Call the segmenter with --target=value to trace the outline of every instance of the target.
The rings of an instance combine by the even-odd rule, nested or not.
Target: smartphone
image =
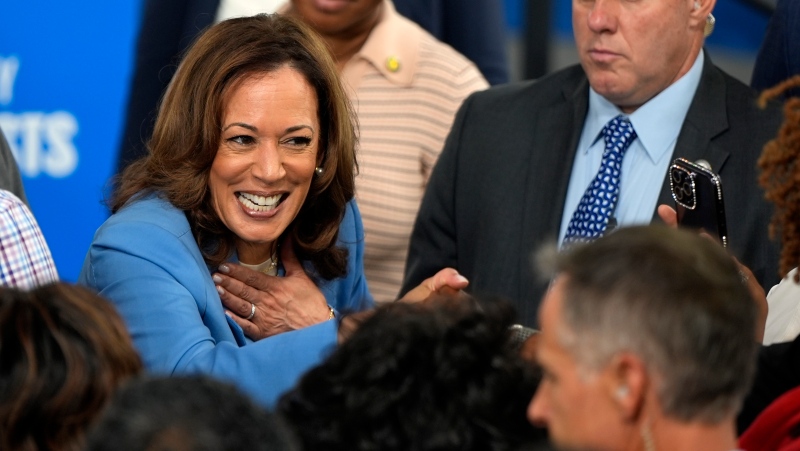
[[[722,186],[720,177],[709,169],[701,165],[682,158],[676,158],[669,169],[669,178],[671,190],[675,205],[679,225],[705,231],[713,236],[718,237],[723,247],[727,247],[728,241]]]

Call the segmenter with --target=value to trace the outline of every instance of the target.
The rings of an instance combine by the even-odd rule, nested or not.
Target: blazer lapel
[[[565,199],[577,147],[588,107],[588,82],[579,65],[575,70],[581,74],[563,87],[562,91],[563,101],[544,111],[539,110],[533,113],[542,117],[538,122],[542,124],[531,131],[532,136],[530,150],[534,154],[529,163],[525,194],[523,200],[524,209],[523,220],[523,240],[522,247],[516,251],[520,257],[519,265],[520,275],[519,299],[526,300],[524,310],[529,306],[534,309],[538,306],[544,283],[538,280],[534,272],[532,255],[542,244],[553,243],[557,240],[562,218]],[[537,312],[521,311],[519,315],[523,318],[536,318]]]
[[[563,89],[565,104],[570,114],[569,122],[564,124],[569,133],[564,133],[560,136],[565,140],[560,148],[564,150],[559,166],[560,172],[553,172],[559,176],[554,186],[558,189],[554,192],[557,202],[555,210],[556,214],[551,217],[550,228],[558,233],[561,226],[564,204],[573,166],[578,143],[580,139],[588,109],[588,93],[589,87],[588,80],[584,76],[577,86]]]
[[[245,346],[248,341],[241,327],[231,318],[226,315],[225,318],[230,328],[236,342],[239,347]]]
[[[714,138],[729,129],[727,117],[726,84],[724,78],[706,53],[701,79],[676,143],[672,158],[680,157],[692,161],[702,159],[708,162],[715,173],[720,171],[730,155],[728,151],[715,145]],[[668,179],[665,173],[659,198],[658,205],[662,204],[673,205],[674,201],[671,195]],[[660,221],[655,210],[653,218]]]

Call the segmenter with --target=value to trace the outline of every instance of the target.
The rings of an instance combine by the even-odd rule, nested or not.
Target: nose
[[[250,166],[250,173],[257,179],[266,184],[273,183],[283,178],[286,173],[283,159],[283,155],[276,143],[265,142],[260,144],[258,149],[252,153],[252,160]]]
[[[617,19],[619,11],[619,4],[618,0],[595,0],[591,5],[587,19],[589,29],[595,33],[615,33],[617,26]]]
[[[530,423],[536,426],[543,427],[547,427],[548,409],[546,403],[544,391],[540,385],[529,404],[527,411],[527,417]]]

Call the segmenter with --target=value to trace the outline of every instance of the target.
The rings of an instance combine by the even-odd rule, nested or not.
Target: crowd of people
[[[0,132],[0,448],[11,450],[488,450],[790,450],[800,444],[800,272],[800,97],[800,47],[790,39],[800,14],[798,2],[779,0],[749,88],[714,65],[703,43],[715,26],[714,1],[573,2],[573,26],[580,64],[532,81],[508,83],[485,39],[477,56],[439,41],[477,42],[443,33],[434,21],[486,15],[487,36],[498,36],[488,1],[446,19],[435,13],[461,6],[442,2],[290,0],[270,13],[223,18],[239,8],[235,2],[146,2],[128,121],[144,145],[125,140],[107,221],[97,230],[76,285],[60,281],[46,242],[30,210],[9,148]],[[666,171],[678,157],[707,165],[724,180],[728,246],[678,224]],[[188,25],[158,39],[164,18],[181,16]],[[167,81],[152,75],[174,62]]]

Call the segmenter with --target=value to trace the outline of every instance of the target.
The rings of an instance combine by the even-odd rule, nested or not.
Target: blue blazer
[[[238,325],[225,315],[223,306],[211,277],[212,271],[206,264],[197,245],[184,212],[155,194],[131,202],[107,220],[96,232],[79,277],[79,283],[95,289],[114,304],[124,319],[147,370],[162,374],[202,373],[229,381],[265,405],[271,406],[283,392],[292,387],[306,370],[319,363],[337,343],[337,321],[332,321],[254,342],[247,339]],[[351,200],[339,230],[339,244],[349,250],[347,274],[341,278],[323,282],[320,287],[331,306],[340,311],[362,310],[374,305],[363,274],[363,229],[357,205]]]

